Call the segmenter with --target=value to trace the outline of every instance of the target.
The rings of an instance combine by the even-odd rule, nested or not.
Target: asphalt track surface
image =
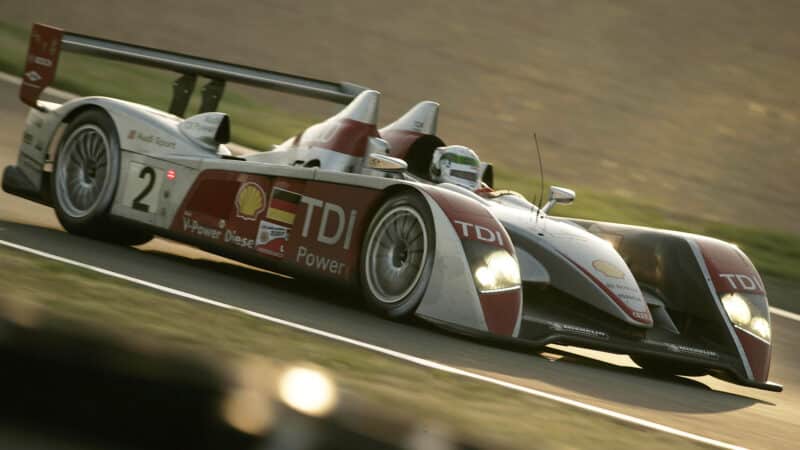
[[[159,239],[138,248],[117,247],[63,233],[51,209],[0,192],[0,240],[8,241],[232,305],[491,377],[633,416],[717,440],[752,448],[796,448],[800,439],[800,359],[793,347],[800,339],[800,322],[773,315],[773,355],[770,379],[784,385],[784,393],[774,393],[736,386],[710,377],[657,379],[643,374],[627,357],[573,348],[561,347],[542,353],[503,350],[456,337],[424,326],[391,322],[374,317],[346,298],[329,298],[329,294],[310,291],[298,283],[247,267],[182,245]],[[0,85],[0,167],[15,162],[26,109],[16,98],[16,87],[5,83]]]

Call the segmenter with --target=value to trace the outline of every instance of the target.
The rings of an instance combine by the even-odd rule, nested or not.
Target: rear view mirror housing
[[[406,162],[402,159],[379,153],[370,153],[367,158],[367,167],[370,169],[376,170],[387,173],[402,173],[407,171],[408,166]]]
[[[571,204],[575,199],[576,195],[573,190],[556,186],[550,186],[548,201],[542,208],[542,213],[547,213],[551,208],[557,204]]]

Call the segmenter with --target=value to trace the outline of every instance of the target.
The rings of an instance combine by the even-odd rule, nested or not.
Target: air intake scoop
[[[178,125],[178,129],[188,138],[199,145],[212,151],[217,151],[220,144],[228,143],[230,139],[230,121],[227,114],[216,112],[209,112],[193,116],[183,121]]]

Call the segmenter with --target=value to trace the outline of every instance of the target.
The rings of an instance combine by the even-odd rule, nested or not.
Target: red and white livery
[[[480,163],[481,188],[474,191],[455,184],[433,182],[429,170],[435,150],[446,145],[436,134],[439,104],[425,100],[388,126],[378,129],[380,92],[348,83],[335,83],[84,36],[37,24],[33,29],[20,97],[30,107],[17,164],[4,169],[3,190],[53,207],[66,231],[126,245],[142,244],[156,234],[252,264],[299,277],[309,277],[359,289],[368,308],[388,318],[417,317],[463,333],[536,345],[559,343],[626,353],[646,369],[682,374],[709,373],[748,386],[776,390],[782,387],[768,381],[771,335],[766,293],[757,271],[737,247],[711,238],[663,230],[553,217],[547,214],[554,205],[573,201],[573,191],[552,186],[549,201],[541,210],[514,192],[494,190],[491,164]],[[230,118],[216,108],[226,82],[241,83],[346,104],[339,113],[266,151],[235,157],[229,148]],[[168,112],[114,98],[84,97],[59,104],[38,99],[43,89],[53,80],[60,51],[73,51],[171,70],[179,73]],[[207,79],[198,114],[184,118],[194,85],[200,77]]]

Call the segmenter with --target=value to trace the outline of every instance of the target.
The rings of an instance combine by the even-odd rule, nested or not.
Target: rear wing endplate
[[[37,101],[43,90],[53,82],[60,51],[68,51],[174,71],[183,75],[173,83],[173,97],[170,107],[170,113],[183,116],[194,88],[198,75],[210,80],[203,89],[201,112],[215,111],[227,81],[345,104],[367,88],[352,83],[327,81],[218,61],[73,33],[43,24],[33,24],[20,93],[21,101],[32,107],[37,107]]]

